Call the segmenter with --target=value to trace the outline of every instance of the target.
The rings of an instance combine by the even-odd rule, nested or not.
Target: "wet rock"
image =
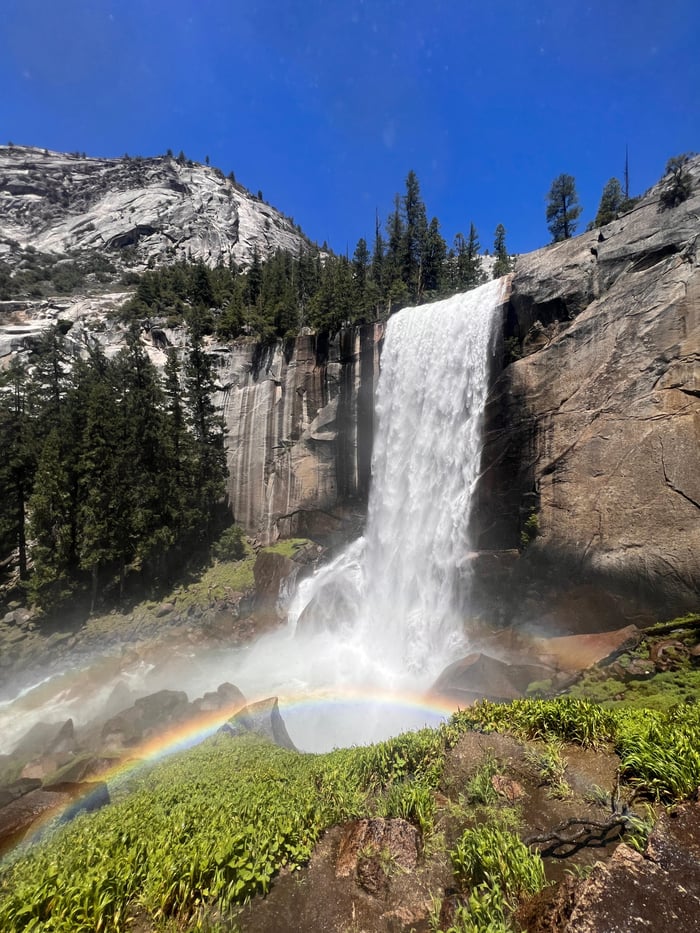
[[[259,613],[276,615],[280,619],[283,615],[283,610],[280,604],[281,591],[284,583],[295,579],[301,566],[286,556],[269,551],[261,550],[257,556],[253,570],[255,582],[255,611]]]
[[[409,823],[401,819],[365,819],[352,822],[343,827],[335,866],[336,878],[355,877],[359,885],[370,894],[376,897],[384,897],[388,889],[389,877],[392,871],[401,870],[408,871],[414,869],[417,863],[420,847],[420,837],[417,829]]]
[[[510,700],[522,696],[530,683],[551,678],[554,672],[551,668],[525,664],[510,664],[481,653],[473,653],[448,666],[439,676],[432,689],[437,693],[450,696],[468,703],[477,699],[486,698],[493,700]]]
[[[660,817],[643,855],[623,844],[619,846],[607,864],[599,864],[577,890],[574,907],[565,929],[566,933],[654,933],[683,933],[700,930],[700,803],[690,803]]]
[[[219,729],[220,733],[234,737],[248,733],[256,734],[265,738],[277,745],[292,750],[297,750],[287,732],[285,724],[279,711],[278,700],[275,696],[247,705]]]
[[[44,789],[35,789],[10,802],[0,810],[0,853],[4,853],[19,841],[38,819],[67,805],[71,802],[71,795],[63,791],[48,791]]]
[[[41,780],[30,778],[22,778],[7,785],[0,787],[0,808],[3,808],[13,801],[41,787]]]
[[[73,720],[69,719],[60,723],[51,723],[37,722],[14,747],[13,756],[19,759],[28,759],[41,755],[73,750],[75,746],[75,738]]]
[[[544,638],[533,638],[532,647],[539,655],[544,662],[563,670],[572,671],[584,670],[601,661],[636,646],[641,638],[640,630],[633,624],[612,631]]]
[[[133,745],[166,726],[185,719],[190,708],[187,696],[183,691],[162,690],[138,699],[133,706],[125,710],[108,720],[102,728],[102,738],[108,746],[116,744],[126,746]]]

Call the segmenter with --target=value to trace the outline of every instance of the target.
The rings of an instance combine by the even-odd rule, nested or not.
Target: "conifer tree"
[[[508,254],[505,239],[506,231],[503,225],[499,224],[495,230],[494,247],[495,262],[493,268],[493,279],[498,278],[509,273],[512,268],[512,263]]]
[[[561,174],[553,182],[547,197],[546,217],[548,226],[553,238],[553,243],[572,237],[577,227],[577,220],[583,210],[580,206],[573,176],[566,174]]]
[[[427,246],[428,226],[425,205],[421,197],[419,183],[415,172],[411,170],[406,179],[406,192],[402,200],[402,217],[403,235],[400,247],[401,255],[401,276],[413,300],[419,300],[425,290],[424,271],[424,263]]]
[[[27,579],[28,571],[26,529],[27,506],[32,487],[36,464],[35,447],[30,415],[26,372],[22,363],[16,357],[0,381],[0,479],[0,558],[17,549],[20,579]]]
[[[608,181],[603,189],[597,213],[592,225],[593,228],[601,227],[614,220],[623,209],[625,200],[619,180],[614,177]]]

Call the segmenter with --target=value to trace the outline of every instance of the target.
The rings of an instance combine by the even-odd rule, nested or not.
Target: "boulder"
[[[700,929],[700,803],[691,803],[662,814],[650,837],[644,855],[623,844],[619,846],[606,864],[598,863],[586,880],[582,882],[575,893],[573,909],[564,933],[647,933],[650,929],[657,933],[675,933]]]
[[[167,726],[185,719],[191,711],[187,696],[183,691],[162,690],[147,696],[137,699],[134,705],[108,720],[102,727],[102,738],[108,746],[115,745],[127,746],[134,745]]]
[[[292,750],[297,750],[288,734],[283,718],[279,711],[278,698],[272,697],[246,705],[217,731],[222,734],[234,737],[251,733],[265,738],[277,745]]]
[[[552,668],[529,664],[510,664],[481,653],[473,653],[452,663],[440,675],[432,687],[432,692],[468,703],[481,699],[495,700],[499,701],[510,700],[523,696],[530,683],[551,678],[555,672]]]
[[[42,817],[56,811],[70,803],[72,799],[71,795],[63,790],[53,791],[42,789],[35,789],[13,800],[0,809],[0,855],[20,841],[33,824]]]
[[[635,646],[641,637],[639,629],[634,624],[616,630],[607,632],[543,638],[534,637],[531,642],[531,650],[536,652],[542,662],[563,671],[577,671],[584,670],[603,660]]]
[[[12,755],[18,759],[28,759],[40,755],[71,751],[75,748],[75,738],[73,720],[69,719],[59,723],[50,723],[38,722],[17,742]]]
[[[0,787],[0,810],[13,801],[40,787],[42,783],[40,779],[26,778],[21,778],[9,784]]]

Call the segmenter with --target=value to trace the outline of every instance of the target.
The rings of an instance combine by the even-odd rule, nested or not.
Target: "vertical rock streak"
[[[350,648],[359,668],[367,664],[366,678],[375,681],[378,671],[394,685],[408,677],[426,681],[453,655],[463,637],[454,599],[457,565],[468,548],[467,533],[471,495],[479,470],[482,414],[487,390],[488,364],[496,311],[502,299],[502,281],[494,281],[468,293],[423,307],[403,309],[389,321],[381,361],[381,371],[376,397],[377,426],[372,461],[372,481],[365,537],[349,546],[335,561],[300,586],[290,614],[290,624],[301,629],[333,629]]]

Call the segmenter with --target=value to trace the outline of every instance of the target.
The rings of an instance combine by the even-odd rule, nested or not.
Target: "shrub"
[[[237,525],[233,525],[226,529],[212,547],[212,556],[218,560],[225,561],[235,561],[243,559],[246,555],[245,535],[243,529]]]
[[[686,153],[673,157],[668,160],[665,171],[665,176],[671,176],[663,188],[660,195],[660,204],[662,209],[672,209],[689,198],[692,192],[692,179],[687,167],[691,157],[692,153]]]

